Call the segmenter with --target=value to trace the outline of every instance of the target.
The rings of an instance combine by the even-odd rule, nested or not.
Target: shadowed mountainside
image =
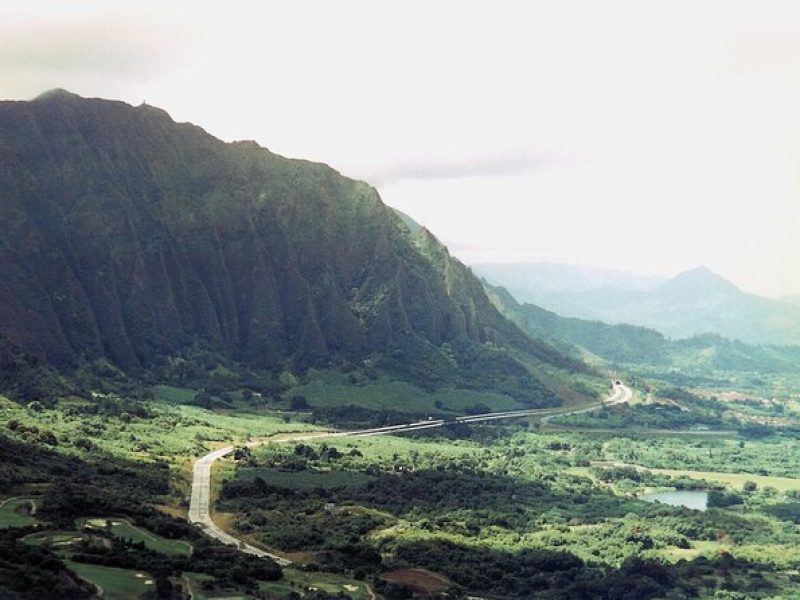
[[[144,104],[136,108],[121,102],[84,98],[56,89],[29,102],[0,102],[0,309],[0,335],[15,346],[55,366],[71,366],[83,360],[106,358],[127,371],[147,368],[189,345],[200,343],[235,360],[266,368],[287,364],[301,367],[347,358],[406,353],[453,370],[462,356],[491,352],[504,356],[492,369],[503,371],[515,352],[561,367],[580,370],[586,367],[522,333],[490,304],[479,281],[426,230],[411,231],[368,184],[345,178],[325,165],[283,158],[252,142],[223,143],[195,125],[175,123],[164,111]]]

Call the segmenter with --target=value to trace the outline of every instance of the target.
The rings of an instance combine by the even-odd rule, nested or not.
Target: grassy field
[[[197,390],[186,388],[182,388],[166,385],[158,385],[151,387],[156,399],[165,403],[177,405],[184,404],[191,404],[197,394]]]
[[[208,600],[209,596],[202,591],[202,584],[207,581],[213,581],[212,577],[206,574],[190,572],[184,572],[183,577],[184,581],[188,586],[188,590],[193,600]]]
[[[68,551],[71,546],[84,540],[84,535],[76,531],[68,531],[52,530],[32,534],[25,537],[24,543],[34,545],[42,545],[46,544],[51,547],[54,551],[59,552]]]
[[[160,537],[141,528],[135,526],[124,520],[94,518],[90,519],[81,519],[80,527],[87,526],[94,529],[106,531],[117,537],[135,542],[143,542],[147,548],[168,555],[187,556],[191,554],[191,545],[187,542]]]
[[[364,582],[357,581],[344,576],[329,573],[313,572],[308,572],[286,567],[282,580],[274,582],[261,582],[259,586],[262,592],[269,594],[268,598],[287,599],[297,596],[305,597],[316,591],[320,591],[332,594],[344,593],[354,600],[367,600],[371,597]],[[233,593],[215,592],[209,593],[203,591],[202,586],[203,582],[211,580],[208,576],[196,573],[185,573],[185,578],[189,582],[194,600],[209,600],[213,598],[223,598],[230,600],[247,597]]]
[[[440,575],[423,569],[405,569],[384,573],[381,577],[387,581],[404,585],[412,589],[416,593],[428,595],[433,594],[439,594],[445,592],[453,586],[452,582]]]
[[[23,527],[34,524],[38,521],[29,514],[35,500],[30,498],[12,498],[1,502],[0,507],[0,528],[19,527]]]
[[[403,455],[414,451],[430,453],[445,457],[459,456],[480,452],[480,446],[473,442],[465,440],[445,440],[413,438],[398,435],[394,436],[350,437],[337,438],[333,441],[328,441],[328,445],[334,445],[345,453],[350,448],[357,448],[366,457],[389,458],[396,454]]]
[[[278,582],[265,582],[261,584],[261,590],[275,595],[280,598],[288,598],[292,592],[298,593],[303,596],[310,592],[319,591],[331,594],[345,593],[354,600],[366,600],[371,597],[364,583],[344,576],[328,573],[300,571],[296,569],[288,568],[284,570],[284,578]]]
[[[352,449],[358,449],[366,459],[390,459],[395,456],[405,456],[410,454],[429,455],[445,458],[455,457],[479,453],[481,448],[477,443],[466,440],[452,440],[432,438],[428,439],[393,435],[387,436],[322,438],[318,440],[308,440],[301,442],[317,448],[323,444],[337,448],[341,452],[346,454]],[[293,446],[294,442],[288,442],[257,447],[253,450],[256,457],[273,454],[275,452],[288,452]],[[214,481],[218,481],[225,477],[232,477],[235,473],[234,465],[229,461],[218,461],[214,466]],[[280,472],[275,474],[279,481],[291,481],[292,473]],[[309,473],[312,476],[324,475]],[[332,477],[339,477],[334,474],[328,474]],[[266,475],[272,478],[272,473]]]
[[[725,484],[740,491],[746,481],[755,482],[759,488],[772,487],[781,492],[792,490],[800,490],[800,479],[787,478],[783,477],[765,476],[743,473],[727,473],[711,471],[699,471],[647,468],[652,473],[677,477],[687,477],[693,479],[715,481]]]
[[[153,416],[146,418],[134,418],[125,422],[109,415],[68,414],[59,410],[47,410],[36,413],[0,395],[0,421],[17,421],[27,426],[52,432],[56,438],[59,452],[78,456],[105,454],[123,459],[136,461],[158,459],[172,464],[176,470],[180,468],[179,462],[185,457],[199,456],[215,445],[270,436],[278,433],[311,430],[313,426],[300,422],[286,422],[282,416],[243,411],[215,412],[198,407],[185,405],[171,405],[168,401],[159,399],[147,405]],[[75,445],[79,440],[90,440],[92,447],[90,451]],[[72,406],[88,403],[78,400],[68,400],[61,404]],[[174,394],[180,388],[169,388]],[[162,391],[166,386],[158,386]]]
[[[155,589],[154,581],[150,575],[140,571],[80,563],[72,561],[65,561],[69,569],[81,577],[100,587],[103,592],[101,597],[105,600],[129,600]]]
[[[727,550],[728,546],[716,541],[693,541],[691,548],[682,549],[684,548],[671,547],[665,550],[655,553],[665,558],[671,562],[676,562],[683,559],[688,560],[694,559],[698,556],[703,556],[712,557],[719,551],[723,549]]]
[[[644,471],[678,478],[683,477],[696,480],[702,480],[721,483],[735,490],[740,491],[747,480],[756,483],[760,489],[771,486],[780,492],[785,492],[793,490],[800,490],[800,479],[771,476],[766,476],[744,473],[728,473],[716,471],[701,471],[677,469],[667,469],[644,467],[632,464],[626,465]],[[567,471],[594,479],[590,467],[570,467]],[[614,465],[607,465],[608,469]]]
[[[332,407],[348,405],[358,406],[378,410],[386,410],[413,413],[448,414],[456,412],[461,413],[469,407],[482,404],[496,411],[523,408],[521,404],[512,398],[499,393],[449,388],[442,388],[430,393],[406,382],[382,380],[356,385],[352,385],[342,382],[332,374],[318,374],[307,383],[293,388],[287,392],[285,396],[302,395],[313,407]]]
[[[205,582],[214,580],[210,576],[199,573],[186,572],[184,575],[184,582],[188,582],[192,600],[249,600],[252,596],[245,596],[233,591],[226,592],[224,591],[218,591],[208,592],[204,591],[202,585]]]

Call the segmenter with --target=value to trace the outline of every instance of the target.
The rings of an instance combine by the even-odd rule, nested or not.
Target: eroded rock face
[[[547,361],[564,359],[521,333],[492,307],[476,278],[424,229],[413,233],[368,185],[344,177],[325,165],[282,158],[252,142],[223,143],[192,124],[178,124],[157,108],[80,97],[57,90],[29,102],[0,102],[0,305],[0,336],[53,365],[70,365],[84,358],[105,357],[124,369],[138,369],[197,340],[233,358],[267,366],[291,359],[308,365],[336,354],[357,355],[420,342],[435,353],[444,343],[467,344],[490,342],[521,348]]]

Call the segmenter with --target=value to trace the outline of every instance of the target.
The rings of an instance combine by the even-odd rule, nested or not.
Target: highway
[[[556,409],[529,409],[462,416],[451,420],[433,419],[397,425],[357,430],[300,434],[279,441],[269,440],[250,442],[246,445],[251,447],[268,443],[283,443],[342,437],[366,437],[380,435],[387,435],[436,428],[455,423],[478,423],[499,420],[544,415],[540,421],[545,424],[552,418],[590,412],[606,406],[628,402],[633,396],[632,390],[620,382],[613,382],[613,394],[604,401],[583,408],[567,411]],[[237,538],[220,528],[211,518],[210,505],[211,471],[214,462],[233,452],[234,446],[228,446],[213,451],[197,459],[194,464],[189,513],[189,521],[201,527],[207,535],[227,545],[235,545],[242,552],[261,557],[271,558],[283,567],[292,564],[290,560],[255,547]]]
[[[621,383],[614,383],[614,393],[602,403],[583,408],[570,411],[556,413],[545,416],[541,419],[541,423],[548,424],[553,418],[591,412],[597,410],[603,406],[610,406],[627,402],[633,398],[633,392],[631,389],[620,382]]]
[[[211,468],[215,461],[231,453],[235,449],[231,446],[213,451],[200,458],[194,463],[189,515],[190,522],[198,524],[207,535],[225,544],[237,546],[241,552],[261,557],[267,557],[272,559],[282,566],[286,566],[291,562],[284,558],[264,551],[238,539],[221,529],[212,519],[210,513],[210,498]]]

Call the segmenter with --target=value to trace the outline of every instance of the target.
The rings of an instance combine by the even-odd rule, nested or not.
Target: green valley
[[[26,102],[0,102],[0,506],[0,599],[57,598],[395,600],[411,598],[564,599],[795,598],[800,590],[800,415],[797,347],[750,345],[711,334],[674,341],[651,329],[567,318],[524,303],[476,278],[429,230],[384,204],[376,189],[317,163],[285,158],[252,142],[224,142],[147,104],[135,106],[55,90]],[[703,501],[698,506],[658,501],[685,494]]]

